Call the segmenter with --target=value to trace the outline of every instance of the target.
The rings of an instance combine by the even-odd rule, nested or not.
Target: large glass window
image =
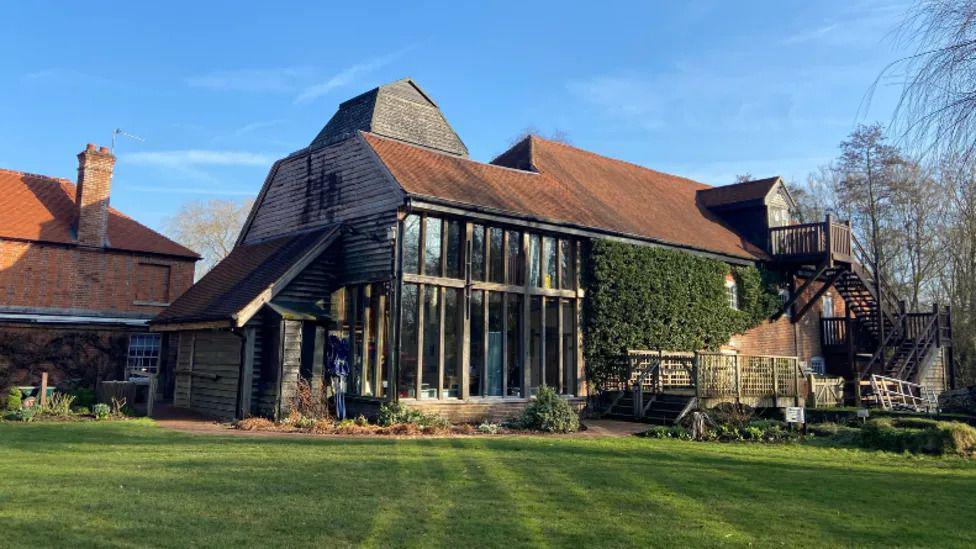
[[[541,287],[541,241],[539,235],[530,235],[529,240],[529,254],[528,258],[529,264],[529,284],[534,287]]]
[[[461,223],[454,220],[449,220],[446,224],[446,271],[445,276],[451,278],[461,278],[462,238]]]
[[[419,253],[420,235],[421,219],[418,215],[412,214],[407,216],[404,221],[403,250],[403,268],[404,272],[416,274],[419,273]]]
[[[503,272],[505,258],[503,248],[503,230],[494,227],[490,229],[489,266],[489,281],[500,283],[504,281]]]
[[[522,396],[523,374],[522,362],[523,364],[522,348],[523,326],[522,322],[523,310],[523,295],[510,293],[506,294],[507,304],[507,320],[506,327],[508,370],[507,396],[516,397]]]
[[[472,229],[471,250],[471,279],[477,281],[485,281],[485,227],[481,225],[474,225]]]
[[[525,397],[534,395],[543,383],[570,395],[576,392],[577,344],[576,297],[567,291],[576,290],[578,242],[500,226],[493,227],[474,223],[466,230],[467,220],[409,216],[404,222],[404,282],[400,340],[402,346],[398,374],[399,396],[405,398],[461,398],[464,394],[480,397]],[[380,317],[373,293],[379,290],[368,286],[359,299],[363,310],[348,327],[362,352],[359,384],[363,394],[379,394],[382,374],[379,362]],[[464,290],[450,282],[432,283],[416,274],[471,281]],[[502,292],[498,284],[508,285]]]
[[[561,339],[561,344],[563,352],[563,366],[564,370],[563,379],[563,394],[575,394],[576,390],[576,316],[575,312],[574,301],[570,300],[561,300],[561,308],[563,317]]]
[[[560,355],[559,310],[559,300],[550,298],[545,300],[545,384],[559,391],[561,385],[560,381],[561,367]]]
[[[544,237],[543,240],[544,271],[543,288],[557,288],[557,255],[556,240],[551,237]]]
[[[520,285],[524,284],[524,267],[522,241],[522,232],[510,230],[507,233],[507,249],[506,253],[507,259],[507,268],[508,272],[507,279],[507,284]]]
[[[440,362],[440,328],[441,324],[440,313],[440,295],[441,289],[435,286],[428,286],[423,293],[424,299],[423,341],[421,398],[437,398],[437,393]]]
[[[487,391],[486,396],[503,396],[503,379],[502,375],[503,369],[503,347],[502,343],[503,333],[502,298],[502,294],[498,292],[489,292],[488,315],[489,322],[488,345]]]
[[[418,361],[419,309],[418,284],[403,284],[401,307],[402,322],[401,327],[401,350],[397,383],[397,395],[402,398],[416,398],[416,386]]]
[[[426,217],[424,244],[424,274],[431,276],[441,276],[441,233],[442,221],[436,218]]]
[[[445,316],[444,327],[444,376],[442,388],[445,398],[461,398],[460,354],[459,347],[461,322],[459,303],[460,290],[453,288],[446,288],[444,296],[444,312]]]
[[[386,293],[382,284],[373,284],[371,288],[370,301],[371,312],[370,317],[371,322],[370,333],[370,354],[373,371],[372,380],[372,386],[373,395],[384,398],[387,394],[387,351],[389,344],[388,324],[389,312],[387,305]]]
[[[529,321],[529,357],[530,379],[529,395],[535,394],[538,387],[543,381],[542,362],[543,329],[542,320],[542,298],[538,296],[530,296]]]
[[[559,240],[560,256],[560,268],[559,272],[560,288],[565,289],[575,289],[576,270],[575,247],[571,241],[563,239]]]
[[[474,396],[481,396],[482,371],[485,364],[485,326],[484,291],[478,290],[472,290],[470,299],[471,303],[470,324],[469,355],[469,395]]]

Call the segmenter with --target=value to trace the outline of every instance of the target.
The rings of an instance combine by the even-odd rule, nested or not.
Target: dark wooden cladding
[[[354,138],[322,149],[300,151],[281,161],[277,171],[268,186],[245,235],[244,242],[261,240],[302,230],[368,216],[376,212],[394,210],[403,203],[403,192],[384,172],[360,139]],[[321,192],[329,192],[329,197],[320,196]]]
[[[177,373],[179,379],[174,403],[212,417],[229,419],[237,417],[238,389],[242,348],[242,339],[233,333],[219,330],[201,330],[180,333],[180,346]]]

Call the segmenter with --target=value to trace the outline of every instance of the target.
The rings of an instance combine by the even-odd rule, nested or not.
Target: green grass
[[[118,423],[32,424],[0,423],[0,546],[298,546],[539,546],[620,547],[655,546],[973,546],[976,541],[976,462],[792,445],[717,444],[645,439],[571,439],[547,437],[497,437],[397,440],[215,437],[172,433],[143,420]]]

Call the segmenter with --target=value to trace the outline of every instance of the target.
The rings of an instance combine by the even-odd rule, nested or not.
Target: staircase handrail
[[[859,376],[861,381],[872,374],[872,370],[881,358],[888,347],[893,346],[893,339],[898,338],[899,342],[902,336],[904,322],[901,321],[904,315],[901,315],[898,322],[895,322],[892,330],[887,333],[884,341],[879,346],[869,361],[867,366]]]
[[[854,259],[867,270],[873,276],[877,278],[878,286],[876,289],[878,301],[884,300],[886,308],[891,311],[900,311],[900,300],[893,292],[890,285],[882,273],[880,269],[871,259],[864,247],[857,238],[853,231],[851,231],[852,251]]]
[[[898,379],[903,375],[908,364],[911,364],[913,359],[922,360],[927,357],[919,357],[919,351],[923,348],[929,348],[929,344],[934,342],[936,335],[937,321],[938,319],[936,314],[931,314],[928,322],[922,333],[922,336],[915,339],[911,352],[904,359],[897,373]]]

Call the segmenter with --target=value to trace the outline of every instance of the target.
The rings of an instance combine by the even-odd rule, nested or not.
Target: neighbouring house
[[[178,338],[175,404],[221,418],[286,415],[303,380],[320,390],[336,340],[348,343],[350,369],[346,389],[352,413],[374,413],[380,403],[394,401],[464,420],[511,416],[544,384],[580,404],[593,388],[585,362],[588,344],[583,324],[587,302],[586,272],[594,242],[617,242],[680,252],[716,261],[727,270],[724,307],[737,309],[739,296],[734,269],[761,266],[783,276],[781,312],[728,340],[702,361],[729,370],[734,387],[708,389],[714,398],[742,395],[800,398],[801,368],[841,375],[858,389],[872,371],[914,379],[923,374],[944,387],[945,370],[940,359],[944,313],[909,313],[877,298],[869,267],[856,258],[849,226],[831,221],[798,225],[795,203],[778,177],[719,187],[710,186],[534,136],[526,137],[489,163],[474,161],[434,100],[413,81],[405,78],[344,101],[309,146],[274,163],[232,253],[151,322],[154,330]],[[635,349],[638,355],[659,352],[650,370],[628,369],[615,403],[636,383],[653,395],[671,387],[687,406],[688,393],[709,396],[692,380],[706,370],[661,360],[660,349]]]
[[[164,335],[150,332],[147,322],[192,285],[198,255],[110,207],[110,194],[115,158],[109,149],[89,144],[79,155],[77,185],[65,179],[0,169],[0,386],[37,384],[39,372],[48,371],[52,383],[64,388],[93,387],[97,380],[122,378],[126,369],[162,374],[165,388],[166,371],[160,371],[166,344]]]

